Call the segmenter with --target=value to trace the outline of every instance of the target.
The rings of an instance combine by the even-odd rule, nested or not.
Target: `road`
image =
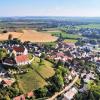
[[[59,92],[57,92],[50,98],[46,100],[53,100],[58,96],[70,89],[75,83],[78,79],[80,77],[77,75],[72,82],[61,91]]]

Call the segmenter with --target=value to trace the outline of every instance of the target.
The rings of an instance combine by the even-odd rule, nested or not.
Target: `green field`
[[[28,73],[19,75],[18,77],[19,79],[19,83],[22,88],[21,89],[26,93],[32,90],[38,89],[38,88],[42,87],[47,84],[45,80],[43,79],[42,78],[42,77],[38,75],[38,73],[31,69],[30,69]]]
[[[89,24],[87,25],[80,25],[75,27],[78,29],[78,30],[82,28],[88,28],[95,29],[93,28],[100,29],[100,24]]]
[[[63,38],[68,39],[76,39],[81,37],[83,36],[78,35],[70,34],[62,32],[51,32],[52,35],[56,36],[60,36],[60,34]]]
[[[34,65],[32,66],[34,70],[35,69],[39,74],[41,74],[42,77],[45,78],[45,79],[50,77],[54,75],[55,73],[54,69],[52,68],[53,66],[53,64],[45,60],[43,60],[41,64],[39,64],[40,60],[40,59],[36,57],[32,64]]]
[[[39,61],[40,61],[39,58],[35,58],[35,59],[32,64],[32,68],[28,68],[28,70],[29,72],[24,74],[18,75],[18,78],[20,86],[25,93],[29,92],[29,91],[37,89],[46,85],[47,84],[46,79],[54,75],[55,72],[53,68],[51,67],[54,65],[49,62],[44,60],[44,62],[43,60],[40,66]]]
[[[67,43],[75,43],[79,40],[69,39],[65,39],[64,42]]]

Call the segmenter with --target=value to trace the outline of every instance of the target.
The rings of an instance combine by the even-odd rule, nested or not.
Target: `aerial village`
[[[6,100],[33,100],[38,97],[42,98],[47,97],[44,99],[50,100],[54,100],[58,97],[58,100],[72,100],[78,93],[82,94],[86,93],[87,95],[92,86],[89,89],[89,84],[93,85],[96,88],[100,89],[100,88],[96,87],[96,83],[97,85],[100,78],[97,76],[100,75],[100,51],[96,48],[100,48],[100,44],[98,43],[93,44],[88,42],[87,43],[85,39],[81,39],[81,41],[84,41],[85,45],[82,46],[74,43],[68,43],[63,41],[62,39],[58,38],[55,45],[48,45],[40,43],[33,43],[29,41],[22,42],[19,39],[15,38],[10,34],[7,41],[4,41],[0,42],[0,85],[1,89],[6,89],[7,91],[11,91],[10,90],[14,92],[14,95],[3,93],[1,91],[1,94],[6,95],[6,98],[11,98],[9,99],[3,99]],[[51,85],[47,85],[46,85],[42,87],[33,91],[32,87],[31,86],[31,90],[27,92],[28,93],[22,91],[17,93],[14,90],[10,89],[11,90],[7,89],[15,86],[18,81],[16,75],[29,73],[29,69],[26,68],[29,67],[35,70],[31,64],[35,61],[35,57],[37,57],[40,59],[39,63],[43,62],[43,60],[45,60],[51,63],[53,63],[53,67],[55,71],[55,74],[51,77],[47,79],[48,83],[49,84],[51,81]],[[40,88],[45,88],[43,93],[42,89]],[[49,74],[49,73],[50,72],[46,73]],[[32,80],[30,81],[35,81],[33,80]]]

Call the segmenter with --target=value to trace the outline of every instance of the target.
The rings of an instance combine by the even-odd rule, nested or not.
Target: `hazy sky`
[[[100,0],[0,0],[0,16],[88,16],[93,17],[91,16],[95,17],[94,16],[100,17]]]

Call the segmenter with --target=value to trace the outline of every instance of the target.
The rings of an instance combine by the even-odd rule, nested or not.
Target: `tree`
[[[4,56],[3,52],[0,51],[0,60],[2,60]]]
[[[2,33],[7,33],[8,31],[7,30],[3,30]]]
[[[93,81],[90,81],[88,84],[88,90],[89,90],[88,94],[88,98],[90,98],[90,100],[99,100],[100,96],[100,86],[96,85]]]
[[[90,91],[89,90],[88,97],[90,100],[95,100],[95,98],[92,92]]]
[[[83,100],[83,95],[81,93],[77,93],[75,97],[76,100]]]
[[[98,93],[100,94],[100,89],[95,83],[92,79],[91,81],[89,81],[86,88],[87,88],[87,90],[83,92],[80,92],[77,94],[75,99],[78,100],[99,100],[97,96],[93,94],[95,93],[93,92],[97,92],[94,90],[97,89],[96,87],[98,87],[98,91],[99,89]],[[100,97],[100,95],[98,96]],[[83,87],[83,86],[82,85],[82,87]]]
[[[5,49],[0,49],[0,60],[2,60],[5,56],[6,58],[7,52]]]
[[[58,91],[63,87],[64,83],[64,81],[62,75],[58,74],[57,75],[55,74],[54,78],[54,82],[56,85]]]
[[[65,64],[60,60],[58,60],[57,65],[56,63],[55,67],[63,66]]]
[[[17,38],[13,38],[13,41],[16,43],[21,44],[21,40],[20,40]]]
[[[80,60],[79,63],[82,67],[83,66],[85,65],[85,60]]]
[[[59,69],[57,69],[56,72],[56,74],[58,74],[62,75],[62,71]]]
[[[40,58],[44,58],[43,59],[46,57],[45,53],[42,53]]]
[[[6,91],[10,91],[6,94],[11,98],[12,98],[18,95],[19,95],[19,90],[15,88],[11,87],[6,87]]]
[[[42,31],[43,30],[42,27],[40,27],[36,30],[38,31]]]
[[[45,97],[46,97],[48,90],[45,86],[44,88],[40,88],[37,90],[35,90],[35,93],[36,97],[40,98]]]
[[[14,59],[15,59],[15,53],[12,53],[11,57]]]
[[[59,35],[60,40],[61,39],[63,38],[62,33],[59,34]]]
[[[77,95],[76,93],[75,100],[89,100],[91,99],[87,99],[87,94],[85,93],[78,93]]]
[[[52,83],[47,86],[48,90],[48,92],[47,96],[53,96],[51,95],[58,91],[58,89],[55,83]]]
[[[59,66],[58,68],[62,73],[63,78],[65,76],[67,72],[67,68],[62,67],[64,66]]]
[[[8,40],[12,40],[12,36],[13,38],[12,34],[9,34],[8,39]]]
[[[6,96],[5,97],[6,100],[11,100],[9,96],[8,95]]]
[[[2,93],[0,91],[0,98],[2,99],[4,97]]]
[[[40,56],[40,60],[39,65],[42,65],[43,64],[43,60]]]

